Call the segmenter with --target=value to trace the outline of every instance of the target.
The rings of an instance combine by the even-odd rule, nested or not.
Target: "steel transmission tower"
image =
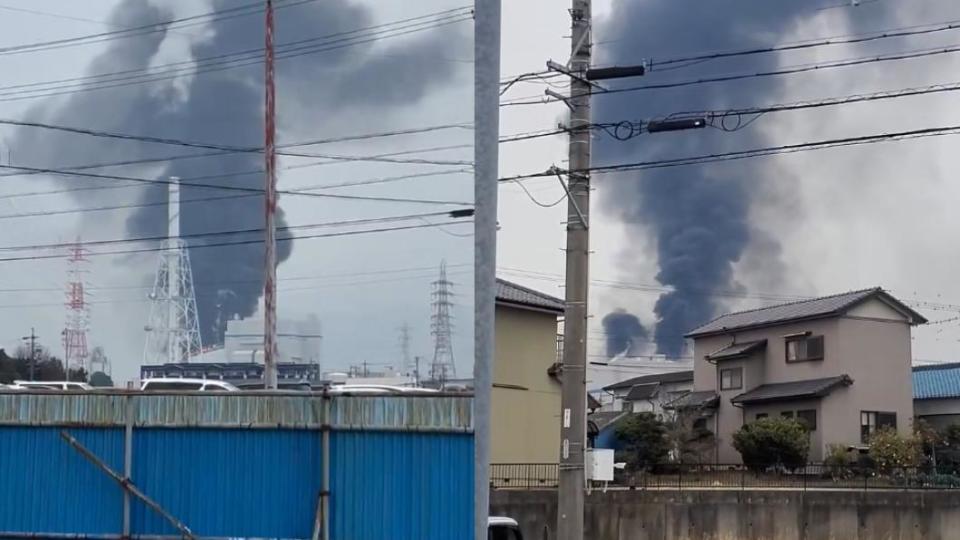
[[[430,378],[442,384],[452,377],[456,377],[456,373],[452,341],[452,318],[451,311],[453,304],[452,282],[447,279],[445,259],[440,266],[439,279],[433,282],[432,303],[433,311],[431,327],[435,345],[434,356],[430,368]]]
[[[169,187],[168,212],[168,238],[163,242],[153,292],[148,296],[151,302],[149,322],[145,328],[147,335],[144,353],[144,363],[151,364],[188,362],[191,357],[200,354],[202,348],[199,328],[198,315],[187,243],[179,237],[179,186],[177,178],[172,178]]]
[[[62,333],[64,352],[64,365],[65,373],[68,379],[70,369],[84,369],[88,371],[87,361],[89,354],[87,343],[87,333],[89,325],[89,305],[86,301],[86,293],[84,277],[86,271],[84,267],[88,261],[87,252],[78,239],[76,243],[69,248],[68,261],[68,279],[66,289],[66,304],[67,312],[65,328]]]

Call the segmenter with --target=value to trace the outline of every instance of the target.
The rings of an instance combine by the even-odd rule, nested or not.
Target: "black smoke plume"
[[[618,355],[635,356],[642,350],[644,343],[648,338],[648,333],[637,317],[622,309],[618,309],[606,315],[602,320],[602,325],[605,333],[606,351],[607,358],[612,358]]]
[[[731,163],[648,170],[596,177],[606,208],[625,223],[642,226],[653,234],[659,268],[656,279],[673,290],[660,296],[655,306],[657,352],[675,358],[681,355],[685,333],[716,315],[721,306],[715,293],[738,288],[733,270],[751,239],[748,218],[752,194],[764,180],[762,162],[744,161]],[[599,29],[597,51],[603,65],[635,65],[651,57],[654,68],[643,78],[607,83],[611,87],[696,79],[727,73],[766,71],[776,65],[777,55],[755,55],[738,59],[670,65],[659,70],[656,60],[696,53],[750,48],[773,45],[802,17],[814,13],[810,2],[777,2],[730,0],[649,0],[645,1],[621,0],[615,3],[612,15]],[[610,122],[660,117],[675,112],[767,103],[782,82],[771,77],[726,84],[704,84],[666,90],[632,92],[594,98],[594,122]],[[730,134],[711,129],[674,133],[648,134],[623,143],[604,136],[596,140],[595,164],[609,164],[705,154],[763,145],[755,129]],[[625,263],[645,255],[626,248]],[[778,246],[773,244],[770,256],[775,257]]]
[[[323,136],[325,125],[313,122],[327,114],[375,114],[384,108],[411,104],[455,75],[455,63],[434,61],[439,52],[464,55],[469,48],[469,23],[458,23],[391,40],[387,46],[373,42],[277,61],[278,140],[283,143],[285,127]],[[249,147],[263,146],[263,64],[244,67],[209,71],[184,80],[125,86],[107,90],[80,91],[65,98],[53,98],[30,109],[27,118],[72,126]],[[193,249],[200,244],[256,238],[251,236],[223,236],[189,240],[203,343],[220,343],[226,321],[235,315],[248,316],[255,311],[263,286],[263,247],[257,244]],[[101,140],[28,129],[18,131],[14,151],[19,164],[47,167],[67,167],[102,162],[209,152],[145,144]],[[366,7],[343,0],[325,0],[276,9],[276,39],[277,45],[360,29],[378,24]],[[257,152],[171,160],[149,167],[103,169],[96,172],[160,178],[208,178],[196,182],[258,188],[263,187],[263,174],[239,174],[262,169],[263,159]],[[264,200],[258,195],[181,205],[181,235],[262,228]],[[90,74],[135,70],[182,59],[159,54],[160,46],[192,39],[181,31],[173,30],[112,41],[87,69]],[[195,60],[263,47],[263,12],[211,20],[206,38],[197,38],[188,48]],[[125,226],[130,237],[163,235],[166,230],[166,185],[145,188],[78,192],[86,207],[94,202],[137,202],[149,205],[132,212]],[[124,0],[114,11],[110,23],[116,27],[133,27],[173,18],[174,14],[145,0]],[[181,201],[238,194],[183,185]],[[192,8],[196,12],[237,7],[234,0],[214,0],[211,4]],[[278,243],[279,262],[291,254],[292,242]],[[85,228],[104,226],[94,214],[85,218]],[[276,225],[283,228],[285,221],[280,211]]]

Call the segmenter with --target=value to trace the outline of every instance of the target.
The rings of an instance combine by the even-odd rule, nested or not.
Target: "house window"
[[[791,420],[794,416],[794,415],[793,411],[784,411],[782,412],[781,413],[781,417],[786,418],[791,418]]]
[[[789,337],[786,341],[786,362],[798,362],[816,360],[822,360],[824,356],[824,339],[823,335],[817,336],[804,335],[799,337]]]
[[[891,412],[861,411],[861,442],[867,443],[870,436],[878,430],[882,428],[889,427],[895,429],[897,426],[896,413]]]
[[[796,414],[797,419],[810,431],[815,431],[817,428],[816,414],[816,410],[799,410]]]
[[[692,426],[694,430],[707,430],[707,418],[699,418],[693,421]]]
[[[738,389],[742,388],[742,368],[736,368],[722,369],[720,372],[720,390],[726,390]]]
[[[755,415],[755,420],[758,420],[763,419],[768,417],[768,414],[766,413],[759,413]]]

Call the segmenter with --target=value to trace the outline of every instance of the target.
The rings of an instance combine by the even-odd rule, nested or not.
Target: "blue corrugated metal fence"
[[[127,421],[130,417],[131,480],[136,487],[201,538],[311,538],[324,476],[323,431],[329,429],[329,528],[331,540],[432,539],[469,538],[472,533],[472,485],[473,445],[469,399],[451,397],[409,398],[374,397],[264,396],[265,402],[192,395],[165,396],[123,395],[0,394],[0,536],[38,534],[117,538],[124,534],[124,494],[119,485],[60,437],[65,430],[113,470],[123,476]],[[130,497],[129,536],[180,536],[176,528],[137,498]]]

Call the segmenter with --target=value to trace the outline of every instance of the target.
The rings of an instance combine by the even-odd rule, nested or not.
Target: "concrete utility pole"
[[[475,200],[474,242],[475,251],[474,294],[475,311],[474,326],[474,526],[474,540],[488,539],[487,520],[489,515],[490,469],[491,397],[495,342],[495,282],[498,186],[499,104],[501,0],[477,0],[474,4],[475,9],[474,44],[475,92],[474,96]]]
[[[278,352],[276,338],[276,234],[275,217],[277,205],[276,183],[275,126],[274,46],[274,25],[272,0],[266,0],[265,60],[265,145],[264,149],[265,165],[265,268],[264,291],[264,383],[266,389],[275,389],[277,385],[277,360]]]
[[[562,369],[562,401],[558,504],[558,540],[582,540],[584,531],[585,466],[586,417],[586,370],[588,302],[590,187],[589,169],[591,160],[590,99],[591,85],[585,80],[591,63],[591,0],[573,0],[570,12],[572,20],[571,58],[568,67],[571,75],[570,98],[566,101],[571,110],[570,119],[567,232],[565,306]]]

